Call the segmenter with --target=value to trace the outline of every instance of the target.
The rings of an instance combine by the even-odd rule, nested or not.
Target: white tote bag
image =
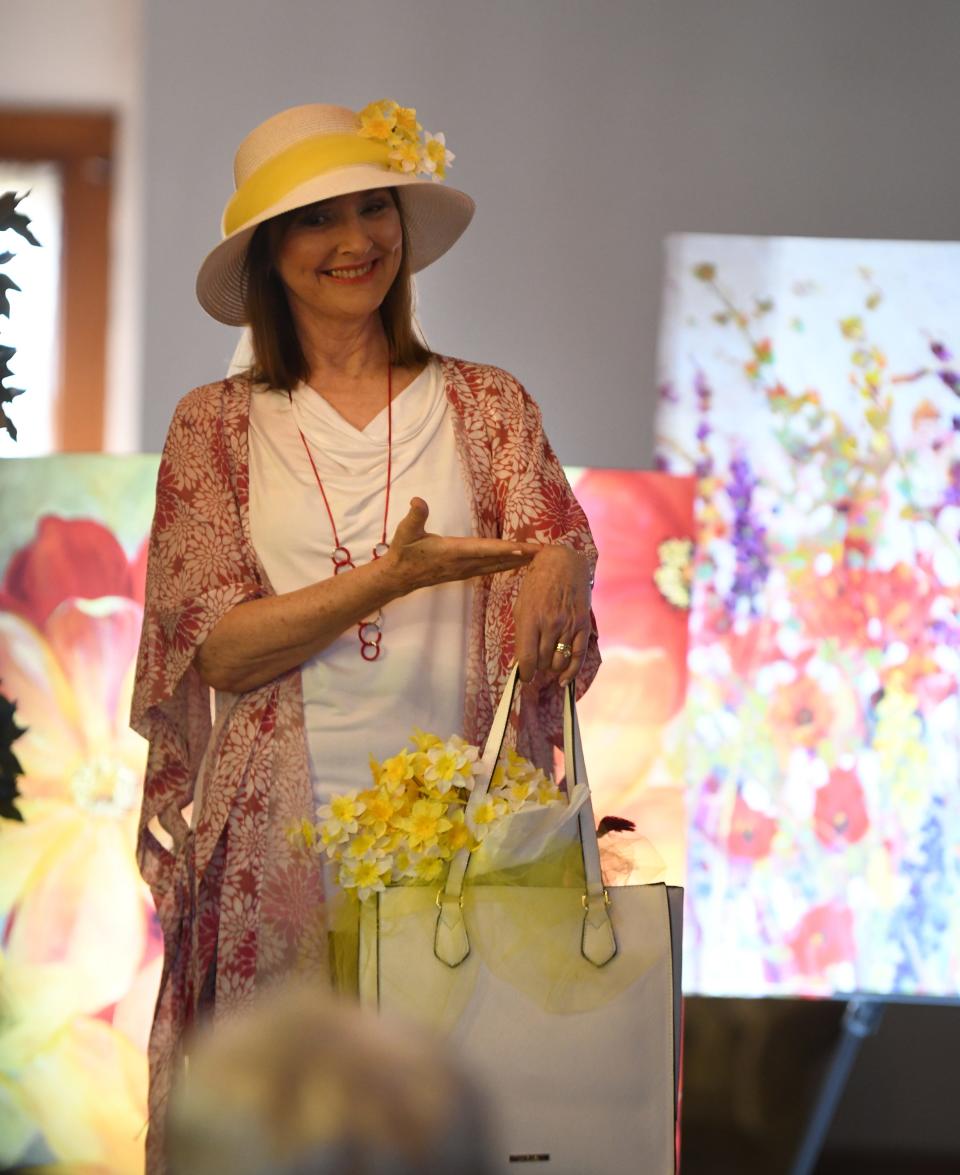
[[[660,884],[605,888],[571,687],[565,705],[565,762],[570,801],[575,807],[583,860],[580,884],[508,885],[474,883],[467,851],[453,860],[445,887],[392,887],[361,904],[359,970],[361,1000],[390,1014],[422,1022],[447,1034],[451,1048],[479,1084],[491,1110],[496,1171],[575,1175],[669,1175],[674,1172],[679,1015],[682,890]],[[497,713],[470,804],[483,800],[502,746],[516,682],[515,668]]]

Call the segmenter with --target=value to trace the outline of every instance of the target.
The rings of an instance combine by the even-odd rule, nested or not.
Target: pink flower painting
[[[133,852],[146,744],[128,729],[131,684],[142,619],[144,542],[156,460],[90,457],[59,471],[56,458],[0,463],[0,492],[34,523],[31,535],[9,553],[0,572],[0,689],[17,704],[16,721],[27,730],[15,745],[23,769],[18,806],[24,821],[0,821],[0,929],[2,933],[2,998],[8,1013],[0,1026],[0,1071],[4,1092],[0,1165],[7,1167],[49,1155],[66,1167],[121,1173],[142,1170],[146,1088],[145,1045],[161,967],[161,945],[148,892],[137,871]],[[85,469],[94,481],[107,461],[124,462],[139,491],[138,501],[112,511],[126,542],[104,518],[66,516],[82,493]]]

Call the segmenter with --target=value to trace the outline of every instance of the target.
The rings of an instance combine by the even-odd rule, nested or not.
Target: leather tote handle
[[[566,688],[564,700],[564,754],[568,799],[581,787],[587,793],[577,815],[586,886],[583,896],[584,918],[581,951],[590,962],[601,967],[616,955],[617,946],[609,909],[609,896],[603,884],[597,833],[575,705],[574,685],[572,681]],[[436,896],[439,912],[435,937],[435,955],[451,967],[459,965],[469,955],[470,945],[463,914],[463,888],[471,856],[469,849],[462,849],[451,861],[445,886]],[[486,798],[503,745],[518,681],[518,667],[515,663],[510,672],[481,759],[483,770],[478,776],[466,810],[468,818]]]

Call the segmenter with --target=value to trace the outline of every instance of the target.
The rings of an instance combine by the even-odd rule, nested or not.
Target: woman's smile
[[[380,259],[374,259],[361,265],[339,267],[325,270],[321,270],[321,274],[339,283],[355,284],[373,280],[375,276],[375,269],[380,263]]]

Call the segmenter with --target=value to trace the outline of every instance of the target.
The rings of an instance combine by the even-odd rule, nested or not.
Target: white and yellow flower
[[[455,155],[446,148],[445,137],[442,132],[434,135],[426,131],[424,146],[424,165],[425,169],[435,181],[441,181],[445,179],[447,167],[454,161]]]
[[[359,831],[359,818],[365,810],[365,805],[354,792],[334,796],[329,804],[322,806],[317,813],[319,823],[321,827],[321,837],[324,843],[339,844]]]

